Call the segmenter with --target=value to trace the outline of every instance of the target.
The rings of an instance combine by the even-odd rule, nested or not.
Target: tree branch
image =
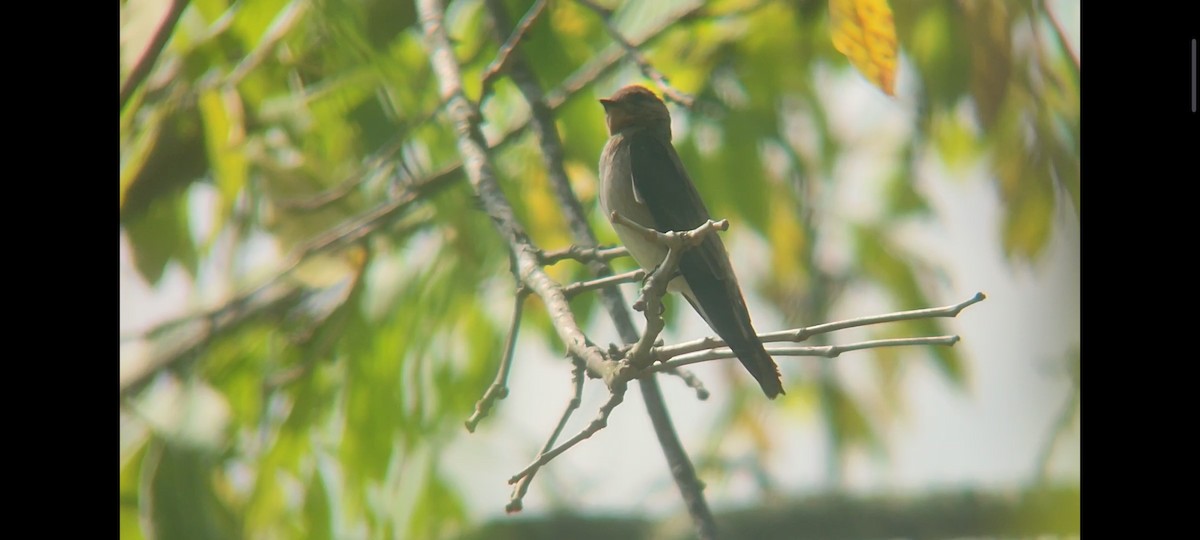
[[[809,356],[831,358],[839,356],[843,353],[859,350],[878,348],[906,346],[953,346],[961,339],[957,336],[935,336],[927,337],[884,339],[859,342],[843,345],[834,345],[803,347],[788,347],[770,348],[766,351],[772,356]],[[681,355],[667,362],[660,363],[650,367],[647,371],[657,372],[675,369],[688,365],[717,359],[736,358],[735,354],[727,348],[722,347]]]
[[[646,272],[641,269],[636,270],[617,275],[610,276],[582,282],[577,282],[565,287],[564,292],[569,299],[581,293],[624,283],[641,281],[645,278]]]
[[[635,62],[644,75],[654,81],[662,92],[665,98],[689,109],[693,108],[694,98],[688,94],[676,89],[669,83],[664,75],[652,65],[636,45],[632,43],[618,30],[611,24],[611,12],[589,0],[575,0],[597,14],[602,20],[605,28],[610,37],[622,47],[631,60]]]
[[[581,362],[575,359],[572,374],[573,391],[572,396],[568,403],[555,428],[539,453],[538,459],[550,452],[572,413],[577,410],[581,403],[585,369]],[[522,508],[522,502],[529,485],[540,466],[530,470],[518,480],[514,488],[509,503],[506,507],[506,513],[519,512]]]
[[[533,474],[541,467],[559,455],[592,435],[607,426],[607,420],[613,410],[623,401],[624,389],[612,392],[608,400],[600,409],[596,418],[577,434],[567,441],[547,452],[539,453],[535,461],[509,479],[509,484],[516,484],[525,478]],[[559,431],[565,422],[565,414],[559,425]],[[519,509],[519,502],[515,508]],[[620,384],[624,384],[623,380]]]
[[[120,108],[123,109],[135,91],[147,78],[169,40],[184,8],[188,5],[188,0],[173,0],[166,15],[153,36],[150,43],[129,74],[124,85],[120,88]]]
[[[664,368],[657,371],[676,376],[683,380],[684,383],[695,391],[698,399],[702,401],[707,400],[710,396],[710,392],[705,387],[700,379],[692,372],[681,368],[664,366]]]
[[[510,58],[518,43],[522,40],[546,6],[546,0],[536,0],[533,4],[498,50],[496,58],[485,68],[482,80],[482,88],[481,95],[486,96],[490,94],[495,80],[502,72],[508,68]]]
[[[636,369],[646,369],[656,360],[652,351],[655,341],[665,326],[662,316],[663,308],[661,301],[667,290],[668,283],[676,277],[679,262],[684,251],[699,245],[708,234],[714,234],[718,230],[724,231],[729,227],[726,220],[715,221],[711,219],[690,231],[671,231],[664,233],[644,227],[616,212],[612,212],[611,217],[612,221],[640,232],[648,239],[658,242],[667,248],[667,253],[664,259],[647,279],[638,300],[633,305],[635,310],[644,311],[646,318],[646,328],[641,337],[629,352],[627,358]]]
[[[518,284],[518,289],[514,295],[514,306],[509,331],[507,335],[502,359],[495,378],[481,399],[477,402],[474,413],[464,422],[468,431],[473,433],[479,421],[487,415],[495,401],[506,398],[508,394],[507,380],[515,349],[515,344],[521,321],[524,302],[528,294],[528,289]]]
[[[609,361],[602,350],[590,343],[576,322],[562,287],[545,274],[537,259],[539,252],[516,219],[511,206],[499,186],[490,161],[487,142],[478,126],[479,116],[477,108],[465,97],[458,65],[444,26],[442,9],[439,0],[418,0],[417,9],[429,52],[430,63],[437,78],[440,92],[447,103],[446,111],[456,128],[459,153],[462,157],[467,177],[497,230],[509,245],[515,259],[516,270],[522,282],[541,298],[559,335],[571,355],[583,360],[589,370],[602,378],[612,391],[623,390],[624,384],[616,382],[627,364]]]
[[[411,185],[406,194],[402,194],[360,216],[355,216],[299,247],[277,272],[262,285],[240,295],[212,310],[167,321],[137,336],[122,336],[121,341],[152,338],[179,326],[196,320],[207,319],[233,306],[240,305],[287,275],[304,258],[344,244],[336,239],[353,235],[364,237],[371,235],[387,224],[413,201],[442,189],[458,178],[463,169],[463,161],[445,166],[437,172]],[[603,52],[568,78],[558,87],[545,96],[544,105],[552,112],[588,85],[614,68],[624,55],[617,47]],[[153,367],[144,370],[139,366],[138,375],[120,386],[122,395],[156,372],[177,362],[182,357],[168,352],[166,357],[159,355],[142,364]],[[691,7],[668,16],[659,26],[648,31],[645,38],[636,44],[644,44],[656,38],[674,21],[698,13],[699,7]],[[532,124],[529,119],[488,143],[488,150],[503,147],[521,135]],[[319,205],[342,195],[360,180],[354,179],[328,193],[317,197],[311,204]],[[632,343],[638,338],[631,323],[626,327],[618,322],[618,329],[622,334],[622,339]],[[594,236],[587,242],[581,241],[577,222],[571,218],[572,231],[577,244],[596,246]],[[566,183],[566,192],[576,208],[570,208],[568,214],[583,216],[582,209]],[[211,327],[205,340],[210,340],[232,326]],[[607,303],[620,298],[618,290],[615,297],[605,293],[601,297]],[[552,178],[561,202],[563,189],[559,187],[560,179]],[[353,231],[351,223],[359,223],[365,228],[361,231]],[[581,218],[583,230],[587,229],[586,220]],[[622,327],[632,332],[631,338]],[[624,301],[620,299],[620,306],[624,310]],[[610,308],[610,316],[617,312]]]
[[[573,244],[568,248],[540,254],[542,265],[553,265],[563,260],[571,259],[585,264],[595,261],[604,262],[621,257],[628,256],[628,250],[624,247],[602,248],[596,246],[584,247],[578,244]]]
[[[556,196],[564,213],[575,243],[585,249],[596,247],[597,243],[582,207],[572,189],[563,164],[563,151],[552,112],[568,96],[576,92],[616,64],[622,55],[615,49],[608,49],[562,84],[557,92],[545,96],[532,71],[520,53],[516,54],[509,71],[512,78],[530,106],[532,122],[541,145],[543,158]],[[642,396],[670,471],[680,491],[699,537],[703,539],[716,538],[716,525],[703,494],[702,486],[673,426],[655,376],[638,379]],[[600,296],[623,341],[631,344],[639,339],[621,292],[614,286],[601,288]],[[507,26],[507,14],[498,0],[488,0],[487,5],[498,29]],[[669,17],[658,27],[650,31],[643,43],[656,36],[677,19],[695,12],[699,7],[693,7]],[[603,260],[593,260],[587,264],[593,274],[601,278],[612,275],[612,271]]]
[[[844,329],[899,321],[943,317],[956,317],[964,308],[987,299],[983,292],[978,292],[970,298],[959,303],[938,307],[913,310],[863,317],[780,331],[758,334],[763,343],[777,342],[801,342],[811,337]],[[725,342],[717,337],[706,337],[697,340],[655,348],[656,361],[663,362],[685,354],[726,346]]]

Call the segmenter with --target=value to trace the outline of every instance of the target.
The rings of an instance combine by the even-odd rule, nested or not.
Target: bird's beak
[[[606,111],[615,103],[613,100],[605,98],[606,99],[600,99],[599,101],[605,109]]]

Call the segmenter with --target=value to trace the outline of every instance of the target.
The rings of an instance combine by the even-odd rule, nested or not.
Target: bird
[[[711,217],[672,143],[670,115],[665,103],[648,88],[631,84],[600,101],[605,111],[609,138],[599,158],[600,205],[622,243],[638,265],[650,272],[665,260],[667,248],[628,226],[613,219],[614,212],[644,227],[662,232],[691,230],[707,222]],[[726,343],[770,399],[784,393],[779,369],[757,335],[727,252],[719,236],[715,233],[706,235],[701,244],[682,253],[676,277],[669,284],[668,291],[681,293],[695,310]]]

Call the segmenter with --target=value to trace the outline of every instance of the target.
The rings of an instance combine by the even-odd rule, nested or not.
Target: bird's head
[[[651,91],[642,86],[630,85],[619,90],[608,98],[599,100],[606,112],[606,120],[610,134],[615,134],[628,127],[641,127],[665,131],[669,139],[670,133],[670,118],[668,110],[664,102]]]

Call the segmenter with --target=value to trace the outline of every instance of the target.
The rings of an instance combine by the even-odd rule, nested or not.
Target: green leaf
[[[239,536],[240,527],[234,514],[219,499],[213,489],[214,462],[212,456],[201,451],[169,444],[158,446],[152,467],[153,478],[150,485],[152,501],[151,521],[154,527],[155,537],[188,540],[220,540]]]
[[[332,528],[332,514],[329,502],[329,494],[326,488],[323,476],[315,470],[309,478],[305,492],[305,498],[303,515],[305,520],[304,532],[306,538],[314,540],[330,540],[335,537]]]
[[[125,540],[140,540],[147,537],[141,526],[142,513],[144,506],[143,495],[140,491],[143,467],[143,461],[151,444],[143,443],[122,465],[120,471],[120,539]]]
[[[915,179],[909,166],[911,161],[906,160],[903,164],[897,165],[888,179],[885,188],[887,214],[894,218],[900,218],[914,216],[927,216],[932,213],[932,209],[924,196],[914,188]]]
[[[1009,80],[1012,64],[1011,24],[1012,18],[1006,2],[965,2],[960,4],[970,40],[968,42],[971,60],[970,90],[975,102],[977,116],[985,130],[991,127],[1000,111],[1009,88]]]
[[[956,8],[949,2],[939,2],[919,12],[911,26],[898,23],[898,31],[903,49],[911,55],[921,79],[923,90],[936,108],[952,108],[967,91],[972,71],[969,50],[964,44],[968,43],[962,23],[952,11]],[[899,14],[907,10],[901,9],[897,11],[899,23]]]
[[[126,223],[124,230],[129,236],[131,249],[135,266],[143,278],[152,285],[157,285],[168,263],[172,261],[181,263],[184,269],[195,275],[197,259],[188,224],[188,211],[185,193],[179,193],[172,196],[161,198],[151,202],[145,213],[133,222]]]

